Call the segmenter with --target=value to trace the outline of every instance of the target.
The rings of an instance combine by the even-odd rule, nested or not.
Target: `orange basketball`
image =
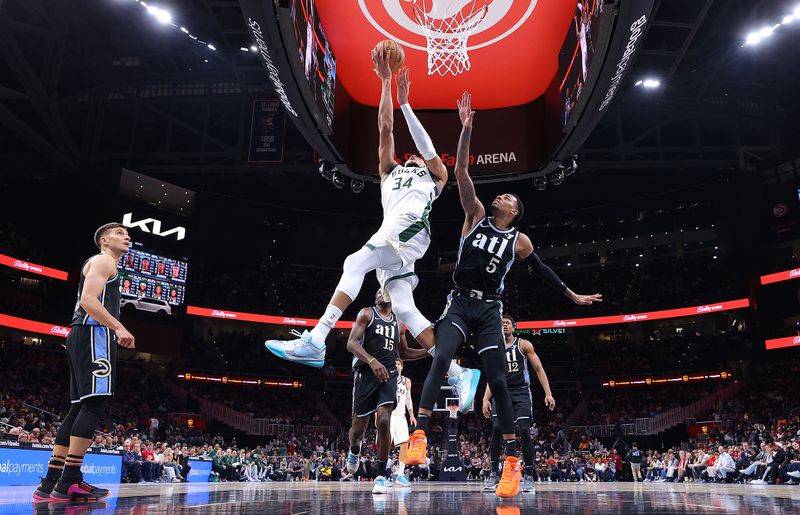
[[[403,67],[404,61],[404,52],[403,47],[393,40],[387,40],[380,41],[375,47],[375,51],[385,53],[392,73],[396,73]]]

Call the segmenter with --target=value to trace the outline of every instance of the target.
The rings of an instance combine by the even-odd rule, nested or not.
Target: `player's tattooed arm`
[[[461,99],[457,101],[459,113],[462,124],[462,129],[458,145],[455,172],[461,203],[465,213],[465,221],[462,230],[462,234],[468,233],[478,221],[485,216],[485,208],[477,197],[473,182],[468,172],[470,156],[469,152],[474,112],[471,108],[471,95],[465,91]]]
[[[379,175],[382,179],[396,164],[394,160],[395,149],[393,131],[393,111],[391,79],[391,71],[389,67],[388,60],[384,54],[373,51],[372,58],[376,75],[381,79],[381,97],[378,114],[379,144]]]

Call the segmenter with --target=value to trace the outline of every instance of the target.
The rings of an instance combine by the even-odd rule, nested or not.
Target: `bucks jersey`
[[[409,393],[407,387],[406,378],[403,376],[399,376],[397,379],[397,390],[396,399],[397,399],[395,408],[391,415],[405,417],[406,409],[406,397]]]
[[[115,274],[112,278],[107,281],[98,299],[109,313],[116,319],[120,319],[120,301],[121,299],[119,274]],[[102,325],[93,319],[80,305],[80,300],[84,286],[85,277],[83,273],[83,269],[88,261],[88,259],[81,268],[81,271],[77,295],[77,299],[71,323],[71,325]]]
[[[508,388],[517,388],[528,387],[530,384],[530,378],[527,365],[528,363],[527,358],[522,352],[520,348],[520,340],[518,337],[513,340],[511,346],[505,346],[505,353],[507,369],[507,374],[506,379]]]
[[[376,308],[372,307],[372,319],[368,325],[360,342],[364,350],[387,368],[387,370],[391,370],[395,368],[395,362],[397,358],[400,333],[396,316],[392,313],[391,319],[387,320],[381,317]],[[368,364],[354,357],[351,365],[354,369],[362,367],[370,368]]]
[[[490,219],[487,217],[482,220],[465,236],[461,238],[453,279],[456,285],[463,288],[480,291],[486,294],[502,294],[504,287],[504,279],[513,264],[515,257],[515,246],[519,233],[516,228],[501,230],[494,227]]]
[[[381,198],[384,221],[410,214],[418,217],[425,225],[429,230],[428,215],[431,209],[432,203],[438,195],[438,189],[434,178],[427,168],[401,166],[397,164],[381,183]]]

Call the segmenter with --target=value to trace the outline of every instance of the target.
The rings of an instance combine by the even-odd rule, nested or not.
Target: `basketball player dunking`
[[[361,444],[372,414],[376,415],[378,477],[374,480],[373,493],[381,494],[386,492],[385,472],[392,439],[390,418],[397,402],[398,379],[401,371],[395,366],[399,356],[405,359],[413,360],[428,356],[426,350],[409,348],[397,318],[392,310],[392,303],[385,298],[381,289],[375,295],[375,307],[361,309],[354,324],[346,348],[354,355],[353,364],[354,374],[352,424],[349,434],[350,449],[346,462],[347,471],[354,475],[358,470]]]
[[[383,53],[373,52],[372,57],[376,74],[381,79],[382,89],[378,115],[379,139],[379,168],[383,221],[379,229],[362,248],[345,259],[341,279],[321,319],[311,331],[305,331],[300,338],[288,341],[268,340],[264,345],[278,357],[320,368],[324,365],[326,338],[344,311],[358,295],[366,274],[374,269],[386,297],[391,300],[398,317],[411,333],[431,354],[435,354],[433,325],[417,310],[412,292],[418,282],[414,269],[415,262],[426,253],[431,239],[428,217],[433,204],[447,182],[448,172],[433,146],[432,142],[408,103],[410,83],[408,69],[401,70],[397,77],[398,100],[411,134],[422,157],[413,156],[401,166],[394,161],[395,149],[393,132],[392,75],[387,58]],[[479,370],[463,369],[452,361],[447,370],[448,379],[466,405],[474,399],[480,374]]]
[[[82,267],[76,304],[66,345],[69,368],[71,406],[57,432],[52,454],[45,477],[34,494],[36,501],[97,501],[109,495],[109,490],[95,487],[83,481],[81,466],[99,419],[102,415],[109,396],[113,395],[116,381],[116,345],[134,349],[135,339],[120,322],[120,279],[116,269],[117,262],[128,251],[130,240],[126,228],[120,223],[108,223],[95,231],[94,240],[101,252],[86,261]]]
[[[530,388],[531,383],[528,362],[535,373],[545,392],[545,406],[552,411],[555,407],[555,401],[552,395],[548,379],[541,362],[530,341],[513,336],[516,326],[515,319],[505,314],[502,318],[502,327],[505,343],[506,381],[512,405],[514,422],[521,438],[524,463],[524,475],[522,485],[522,492],[528,492],[534,489],[533,471],[534,467],[534,444],[530,434],[533,410],[533,404]],[[483,399],[483,415],[493,420],[493,429],[490,444],[491,473],[485,485],[486,490],[495,489],[499,481],[498,472],[502,441],[502,436],[490,387],[487,385]]]
[[[456,266],[453,276],[454,286],[436,330],[437,350],[423,388],[417,420],[417,430],[410,436],[407,465],[423,463],[426,457],[426,435],[433,406],[440,391],[440,380],[458,348],[472,334],[475,339],[475,348],[482,359],[488,383],[495,397],[499,424],[505,443],[506,458],[504,470],[495,493],[500,497],[513,497],[519,492],[518,458],[512,407],[506,381],[501,315],[503,310],[501,298],[504,288],[504,278],[516,259],[524,260],[548,283],[580,305],[588,305],[602,300],[600,294],[578,295],[564,285],[551,269],[543,264],[534,251],[530,238],[515,228],[523,213],[523,205],[519,197],[513,194],[503,194],[496,197],[491,205],[491,216],[486,216],[485,208],[476,196],[473,183],[468,173],[469,147],[474,113],[471,109],[471,96],[465,92],[458,104],[463,127],[459,142],[455,172],[465,216]]]

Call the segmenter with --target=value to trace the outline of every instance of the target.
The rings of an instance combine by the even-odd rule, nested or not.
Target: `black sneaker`
[[[53,480],[45,478],[41,478],[40,477],[41,481],[37,489],[33,495],[34,501],[47,501],[50,499],[51,493],[59,480]]]
[[[54,501],[65,502],[77,501],[90,502],[97,501],[108,496],[110,492],[106,489],[98,488],[82,480],[74,482],[67,482],[62,478],[57,484],[50,494],[50,499]]]

